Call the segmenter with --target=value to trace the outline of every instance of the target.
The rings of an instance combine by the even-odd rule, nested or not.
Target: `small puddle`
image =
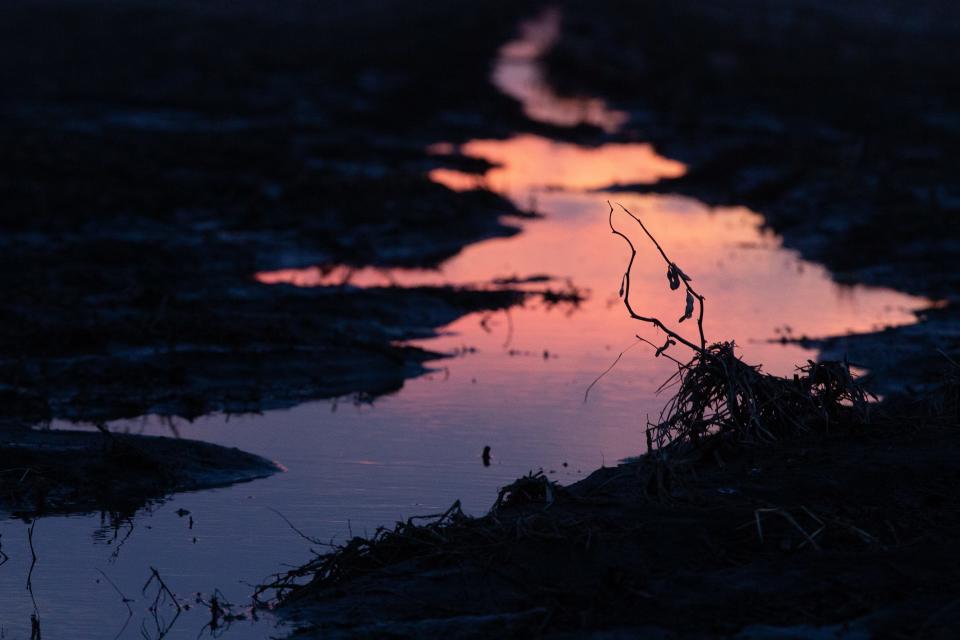
[[[141,628],[157,636],[148,608],[151,596],[140,591],[154,566],[185,601],[218,588],[234,603],[249,603],[250,583],[310,556],[309,546],[274,510],[279,511],[303,532],[324,540],[368,532],[401,518],[442,511],[459,498],[468,512],[481,514],[492,504],[497,488],[541,466],[554,480],[572,483],[599,466],[643,451],[646,416],[655,416],[665,400],[653,391],[673,370],[668,361],[654,358],[645,344],[631,350],[583,403],[585,387],[640,333],[658,342],[647,327],[629,320],[617,295],[628,247],[608,229],[606,200],[619,201],[642,217],[672,258],[690,275],[707,298],[706,337],[738,340],[747,359],[781,375],[817,353],[799,346],[769,343],[780,336],[824,336],[914,322],[912,311],[928,301],[885,289],[837,285],[823,267],[802,260],[762,227],[762,216],[743,207],[713,208],[682,197],[594,191],[615,183],[649,183],[683,174],[683,164],[659,155],[650,145],[613,143],[588,148],[528,134],[504,140],[474,140],[458,150],[499,165],[482,177],[444,169],[432,171],[431,179],[458,191],[485,186],[545,215],[524,224],[522,234],[473,244],[435,271],[326,268],[312,267],[256,274],[261,283],[324,286],[349,282],[356,286],[456,284],[492,287],[495,280],[549,274],[591,291],[579,308],[532,303],[503,313],[466,315],[423,346],[462,355],[436,363],[437,373],[409,381],[400,392],[365,406],[346,402],[314,402],[257,416],[206,416],[179,428],[184,435],[244,449],[282,462],[290,471],[249,484],[180,495],[111,529],[106,514],[40,519],[32,540],[39,560],[30,575],[47,636],[142,638]],[[521,38],[502,47],[493,80],[504,92],[520,100],[531,119],[562,125],[590,124],[614,132],[626,118],[597,98],[561,99],[547,85],[537,60],[557,37],[561,15],[549,11],[523,27]],[[0,570],[0,636],[28,637],[33,603],[23,587],[31,565],[30,544],[22,522],[0,521],[2,549],[11,559]],[[681,315],[683,301],[668,290],[663,263],[625,214],[616,213],[615,224],[636,239],[640,251],[634,271],[633,305],[638,309],[671,320]],[[196,605],[179,618],[167,638],[195,638],[209,617]],[[284,635],[268,622],[238,621],[227,633],[233,639],[259,639]],[[111,428],[170,436],[164,420],[148,418],[111,424]],[[122,599],[100,571],[135,601],[130,621]],[[484,446],[492,447],[492,466],[484,467],[480,457]]]

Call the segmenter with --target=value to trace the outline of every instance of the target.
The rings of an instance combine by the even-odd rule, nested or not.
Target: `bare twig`
[[[36,620],[36,628],[38,632],[37,638],[39,636],[39,627],[40,615],[38,606],[34,594],[32,582],[32,575],[38,559],[34,548],[33,539],[35,527],[37,521],[35,517],[27,530],[28,543],[31,554],[31,562],[28,573],[26,587],[30,595],[34,610],[33,618]]]
[[[587,402],[589,394],[592,388],[618,364],[623,355],[645,340],[638,337],[638,339],[619,353],[615,360],[611,363],[607,369],[594,379],[586,389],[584,395],[584,404]]]
[[[328,544],[320,540],[307,535],[294,525],[285,515],[275,508],[269,507],[267,508],[278,516],[287,524],[289,528],[299,536],[312,544],[320,545],[324,545]]]
[[[631,281],[637,250],[631,238],[614,224],[614,206],[609,202],[608,222],[612,233],[623,238],[631,252],[622,278],[620,295],[631,318],[647,323],[664,332],[668,336],[661,347],[644,338],[636,336],[656,349],[655,356],[668,356],[679,368],[657,391],[678,384],[677,393],[668,401],[656,423],[648,423],[647,438],[649,451],[683,447],[697,450],[704,442],[718,437],[753,443],[775,441],[780,435],[807,431],[816,427],[826,430],[849,415],[864,423],[868,418],[868,394],[852,376],[848,362],[812,362],[799,368],[793,380],[767,375],[757,366],[748,365],[737,356],[735,342],[707,343],[703,327],[704,298],[691,284],[692,279],[671,259],[641,218],[619,204],[620,209],[637,223],[667,265],[667,277],[671,290],[683,288],[686,294],[686,307],[680,322],[692,317],[697,305],[698,341],[685,338],[659,318],[638,313],[631,302]],[[693,351],[692,359],[685,363],[665,352],[678,343]],[[619,361],[619,357],[597,380],[603,377]]]
[[[152,582],[157,582],[157,591],[149,610],[152,614],[157,634],[156,638],[159,640],[167,636],[182,612],[182,608],[176,596],[167,585],[156,568],[150,566],[151,575],[142,588],[142,594],[145,595]],[[169,622],[162,621],[160,613],[160,605],[169,600],[175,608],[175,614]],[[141,633],[145,638],[150,637],[142,624]]]
[[[696,352],[703,353],[706,349],[706,340],[703,327],[704,311],[704,297],[695,290],[690,283],[692,279],[680,269],[678,265],[668,257],[665,251],[640,218],[618,203],[619,207],[638,224],[656,248],[668,266],[668,278],[671,282],[671,288],[677,288],[682,284],[688,296],[688,302],[687,309],[681,321],[690,315],[690,298],[696,300],[699,305],[699,309],[697,321],[699,337],[699,346],[681,336],[658,318],[640,315],[634,310],[630,301],[631,272],[637,253],[635,246],[630,238],[615,227],[613,220],[614,207],[608,200],[609,209],[608,220],[612,233],[621,237],[626,241],[632,252],[622,280],[622,297],[626,308],[632,318],[638,320],[649,323],[662,330],[669,336]]]
[[[121,598],[121,601],[132,615],[133,611],[129,603],[136,601],[125,596],[119,588],[109,577],[106,573],[99,569],[95,569],[107,582]]]
[[[159,573],[157,569],[151,566],[151,575],[142,589],[144,595],[152,582],[156,581],[158,584],[158,591],[150,608],[155,609],[163,602],[164,596],[168,597],[176,609],[179,614],[181,607],[175,594],[169,588]]]
[[[763,508],[755,510],[755,517],[759,538],[762,544],[763,540],[761,521],[761,515],[766,513],[779,515],[786,521],[805,538],[805,543],[809,543],[815,550],[820,551],[821,549],[814,538],[823,530],[822,526],[812,535],[803,528],[790,513],[783,509],[779,508]]]
[[[125,596],[119,588],[109,577],[106,573],[99,569],[97,571],[121,598],[121,601],[127,609],[128,614],[121,628],[114,636],[114,640],[122,636],[133,616],[133,610],[130,605],[134,600]]]
[[[960,364],[949,355],[941,348],[937,348],[937,351],[950,363],[955,367],[960,369]]]

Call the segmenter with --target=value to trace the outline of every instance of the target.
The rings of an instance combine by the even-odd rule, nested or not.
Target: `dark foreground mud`
[[[302,626],[302,637],[463,637],[848,638],[951,637],[960,623],[955,604],[960,594],[960,555],[953,540],[960,534],[960,504],[955,493],[960,437],[956,414],[952,424],[894,423],[845,434],[790,442],[772,448],[729,452],[705,459],[683,474],[656,473],[646,458],[602,470],[567,488],[550,483],[542,476],[522,479],[506,489],[489,515],[476,519],[461,515],[456,506],[445,516],[404,524],[370,544],[357,538],[323,564],[318,562],[311,582],[287,594],[279,611]]]
[[[24,517],[98,510],[130,515],[152,500],[160,499],[173,492],[211,488],[265,477],[282,470],[275,463],[260,457],[230,448],[189,440],[94,432],[58,431],[5,427],[0,429],[0,459],[4,460],[0,474],[0,512]]]

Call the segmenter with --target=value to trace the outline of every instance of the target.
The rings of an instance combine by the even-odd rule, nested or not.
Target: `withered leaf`
[[[680,284],[680,271],[675,264],[671,263],[668,268],[667,275],[668,280],[671,290],[675,290],[679,288]]]
[[[671,346],[676,344],[675,340],[668,338],[664,344],[664,345],[656,349],[655,357],[659,357],[663,353]]]
[[[688,291],[686,295],[686,302],[684,314],[679,320],[678,322],[682,322],[687,319],[691,319],[694,309],[694,298],[692,294]]]

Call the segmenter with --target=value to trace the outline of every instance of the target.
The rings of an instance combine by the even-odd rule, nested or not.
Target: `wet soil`
[[[211,410],[257,410],[330,395],[385,393],[424,369],[425,352],[395,345],[398,340],[424,336],[466,311],[517,303],[517,294],[434,289],[270,288],[251,279],[257,270],[314,264],[430,266],[480,238],[515,232],[501,217],[525,215],[503,198],[480,192],[455,193],[428,181],[425,172],[443,162],[464,169],[465,159],[427,155],[426,144],[529,131],[597,143],[611,137],[587,126],[565,131],[525,121],[519,105],[491,90],[487,77],[496,49],[535,8],[523,2],[438,3],[242,3],[130,2],[8,1],[0,11],[0,142],[2,340],[0,346],[0,409],[15,431],[3,458],[43,473],[3,477],[4,485],[36,482],[12,501],[26,511],[84,507],[151,496],[269,472],[265,461],[177,440],[105,440],[98,434],[37,434],[18,425],[58,417],[97,420],[148,413],[192,416]],[[598,471],[583,483],[504,507],[482,521],[459,520],[429,550],[344,582],[305,589],[287,604],[288,615],[330,635],[637,634],[667,637],[806,635],[945,634],[957,625],[957,429],[903,420],[886,429],[725,454],[654,503],[634,478],[638,463]],[[805,1],[774,9],[743,1],[720,9],[693,1],[663,6],[612,1],[564,4],[565,32],[546,63],[560,92],[604,94],[634,118],[622,138],[649,141],[692,167],[687,177],[652,188],[758,209],[787,243],[851,281],[875,283],[936,297],[956,297],[960,190],[953,172],[960,150],[957,20],[950,3],[885,2],[867,12],[862,3]],[[929,380],[943,364],[925,345],[887,368]],[[932,345],[949,353],[960,347],[950,307],[932,314],[947,327]],[[885,336],[905,343],[925,331],[908,329]]]
[[[276,464],[263,458],[234,449],[190,440],[119,434],[39,430],[0,426],[0,457],[4,461],[0,474],[0,512],[26,518],[49,514],[101,511],[128,517],[153,500],[158,500],[173,492],[206,489],[265,477],[282,470]]]
[[[143,301],[136,290],[112,294],[89,306],[78,322],[67,323],[72,303],[38,317],[35,309],[8,309],[7,345],[17,356],[4,362],[0,370],[12,383],[3,390],[4,419],[41,423],[54,419],[100,421],[151,414],[193,417],[215,411],[228,413],[251,412],[289,406],[318,397],[354,395],[359,399],[399,389],[404,379],[427,371],[425,361],[442,355],[398,345],[396,341],[431,336],[435,329],[474,309],[503,308],[522,301],[523,295],[508,291],[479,291],[442,288],[407,289],[396,287],[362,290],[349,287],[309,289],[244,282],[203,292],[190,289]]]
[[[839,638],[950,637],[960,622],[955,608],[960,562],[953,540],[960,531],[960,505],[955,494],[960,436],[955,424],[947,428],[900,424],[849,434],[784,443],[773,448],[729,453],[698,465],[693,473],[660,478],[667,491],[661,494],[641,460],[599,470],[569,488],[528,482],[482,519],[454,518],[417,543],[340,569],[339,575],[310,583],[287,596],[281,611],[302,626],[302,637],[431,637],[438,633],[458,637],[634,637]]]

